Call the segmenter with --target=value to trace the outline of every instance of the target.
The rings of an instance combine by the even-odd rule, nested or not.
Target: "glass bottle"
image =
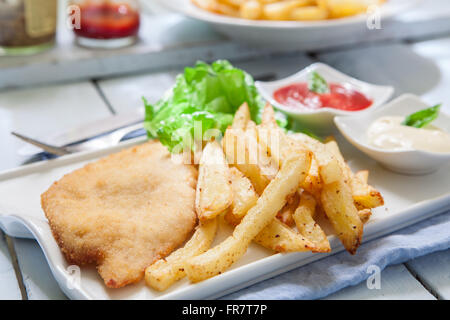
[[[140,23],[139,5],[137,0],[71,0],[71,4],[74,14],[74,32],[76,36],[76,40],[78,44],[85,47],[102,48],[115,48],[127,46],[132,44],[136,41]],[[77,13],[80,17],[76,17]]]
[[[47,49],[53,46],[55,41],[57,18],[57,0],[0,0],[0,55],[16,55],[33,54]]]

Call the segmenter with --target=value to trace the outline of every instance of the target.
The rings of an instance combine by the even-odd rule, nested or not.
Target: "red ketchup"
[[[286,106],[294,108],[300,108],[317,109],[326,107],[348,111],[357,111],[365,109],[372,105],[372,100],[369,99],[363,94],[358,91],[353,89],[349,86],[337,84],[333,83],[329,84],[329,92],[321,94],[309,90],[307,83],[295,83],[276,90],[274,94],[274,99],[278,102]]]
[[[98,39],[115,39],[128,37],[137,35],[140,22],[139,12],[132,8],[128,4],[112,3],[91,3],[89,2],[80,6],[80,29],[73,29],[78,36],[82,37]]]

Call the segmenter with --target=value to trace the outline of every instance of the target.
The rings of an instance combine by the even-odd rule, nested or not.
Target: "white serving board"
[[[223,274],[197,284],[190,284],[185,278],[163,293],[157,292],[145,286],[144,281],[121,289],[107,289],[94,267],[82,267],[79,275],[80,286],[73,286],[73,279],[77,278],[62,255],[53,237],[40,205],[40,194],[64,174],[82,166],[88,162],[131,145],[142,142],[142,138],[100,151],[88,152],[71,155],[41,163],[29,165],[5,172],[0,173],[0,226],[9,236],[36,238],[44,252],[52,272],[65,294],[72,299],[201,299],[218,297],[343,250],[342,246],[335,236],[330,235],[330,241],[333,251],[328,254],[299,253],[283,254],[273,254],[267,250],[252,244],[244,257]],[[353,170],[370,169],[369,182],[381,191],[385,199],[386,206],[374,210],[371,220],[366,224],[363,242],[376,238],[450,209],[450,163],[434,173],[422,176],[406,176],[387,171],[337,136],[343,153]],[[230,230],[221,230],[215,242],[219,242]]]

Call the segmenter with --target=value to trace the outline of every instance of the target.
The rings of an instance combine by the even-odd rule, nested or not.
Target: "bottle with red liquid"
[[[96,48],[117,48],[127,46],[132,44],[136,41],[140,23],[139,5],[137,0],[72,0],[70,4],[76,8],[73,15],[74,21],[74,30],[77,43],[82,46]]]

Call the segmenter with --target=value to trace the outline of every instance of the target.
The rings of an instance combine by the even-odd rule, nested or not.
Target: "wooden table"
[[[442,29],[437,33],[431,22],[437,15],[450,17],[450,6],[447,1],[435,1],[435,9],[419,10],[419,16],[431,30],[428,34],[415,32],[406,39],[399,34],[394,37],[375,39],[369,43],[363,42],[337,48],[318,48],[308,53],[276,53],[247,49],[237,52],[241,46],[228,42],[207,28],[179,17],[170,16],[174,24],[185,24],[194,23],[212,43],[191,44],[189,51],[181,44],[184,62],[192,61],[200,56],[213,58],[220,57],[235,60],[235,64],[247,70],[255,77],[281,78],[315,61],[322,61],[360,79],[376,83],[396,86],[395,95],[410,92],[420,95],[431,104],[439,102],[444,103],[444,111],[450,114],[450,97],[447,92],[450,85],[450,28]],[[120,113],[126,113],[141,107],[141,96],[145,95],[151,101],[155,101],[173,82],[174,76],[180,69],[164,60],[158,72],[145,72],[133,75],[112,77],[109,73],[91,74],[87,72],[75,75],[80,80],[42,85],[37,77],[36,71],[46,56],[39,56],[35,65],[30,62],[26,66],[17,59],[10,63],[0,57],[0,87],[7,87],[2,67],[12,75],[30,76],[28,80],[23,82],[10,79],[14,86],[28,85],[28,87],[13,90],[7,89],[0,90],[0,171],[21,165],[30,160],[16,153],[24,144],[11,136],[9,131],[16,130],[41,139],[88,121],[99,120]],[[381,273],[381,290],[369,290],[364,282],[331,295],[326,299],[450,299],[450,249],[387,268]],[[0,299],[66,299],[53,277],[38,244],[32,240],[10,238],[0,231]],[[129,58],[118,57],[123,67],[115,70],[114,75],[124,72],[128,73],[138,71],[133,61],[134,52]],[[47,83],[71,79],[43,74],[42,78]],[[415,17],[411,13],[406,21]],[[218,48],[213,44],[218,38]],[[177,54],[171,52],[172,59]],[[162,57],[163,53],[154,51]]]

